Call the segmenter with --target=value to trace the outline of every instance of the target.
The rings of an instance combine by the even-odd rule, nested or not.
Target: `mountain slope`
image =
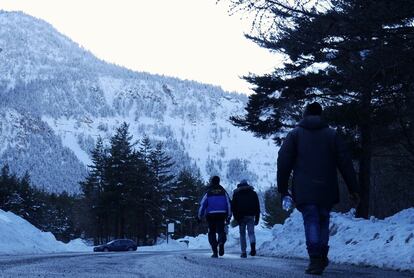
[[[130,124],[130,130],[136,140],[146,135],[154,140],[162,141],[176,161],[176,170],[185,167],[198,168],[205,179],[215,173],[223,177],[223,184],[231,189],[240,178],[248,178],[255,185],[261,188],[269,186],[275,178],[275,148],[271,141],[259,139],[231,125],[228,120],[231,115],[242,113],[247,97],[239,94],[224,92],[221,88],[192,81],[185,81],[168,77],[136,72],[101,61],[58,32],[50,24],[19,12],[0,12],[0,115],[2,119],[0,130],[1,163],[10,163],[11,169],[21,173],[30,171],[33,182],[50,190],[76,192],[78,188],[78,181],[84,178],[86,165],[90,163],[89,153],[98,135],[108,140],[123,120]]]

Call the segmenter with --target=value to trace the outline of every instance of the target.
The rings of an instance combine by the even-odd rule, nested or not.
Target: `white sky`
[[[227,12],[227,5],[223,3],[215,4],[216,0],[0,0],[0,10],[19,10],[36,17],[46,20],[63,33],[102,59],[136,70],[168,75],[222,86],[225,90],[249,93],[249,84],[238,77],[250,72],[257,73],[270,72],[281,59],[258,46],[244,37],[243,33],[249,31],[249,24],[246,19],[240,20],[241,15],[229,16]]]

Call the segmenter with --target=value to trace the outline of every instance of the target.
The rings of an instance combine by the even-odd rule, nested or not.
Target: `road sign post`
[[[167,242],[168,244],[169,236],[173,234],[174,234],[175,230],[175,226],[174,223],[168,223],[167,228]]]

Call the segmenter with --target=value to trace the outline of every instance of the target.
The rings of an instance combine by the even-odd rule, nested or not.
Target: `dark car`
[[[118,251],[136,251],[137,249],[137,245],[133,240],[127,239],[116,239],[118,240],[113,240],[105,244],[97,246],[94,247],[94,252],[99,252]]]

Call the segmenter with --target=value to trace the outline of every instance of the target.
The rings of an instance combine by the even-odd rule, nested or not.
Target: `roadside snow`
[[[80,239],[74,240],[66,244],[57,240],[51,232],[42,232],[27,221],[20,217],[10,212],[6,212],[0,209],[0,254],[31,254],[44,253],[67,252],[76,252],[91,251],[91,248],[86,246]]]
[[[69,252],[91,252],[93,251],[93,247],[89,246],[87,246],[83,240],[79,238],[77,239],[72,240],[66,244],[65,245],[66,251]]]
[[[383,220],[372,218],[368,220],[354,218],[352,213],[343,214],[337,213],[331,213],[330,238],[330,260],[337,263],[348,263],[390,268],[400,270],[414,270],[414,208],[410,208]],[[90,252],[93,248],[86,246],[79,238],[66,244],[56,240],[52,233],[41,231],[22,218],[12,213],[0,210],[0,254],[28,254],[66,252]],[[276,225],[271,229],[256,226],[256,235],[259,255],[268,256],[307,258],[302,219],[301,214],[295,210],[283,225]],[[190,249],[209,249],[207,235],[200,235],[196,237],[187,237],[177,240],[170,240],[168,244],[164,241],[157,245],[149,247],[139,247],[139,251],[172,251]],[[228,238],[225,249],[239,250],[239,236],[238,227],[229,229]],[[188,241],[188,248],[186,243],[182,241]]]
[[[188,245],[188,249],[210,249],[210,244],[209,246],[207,234],[201,234],[196,237],[191,237],[187,236],[179,240],[187,240],[189,244]],[[239,226],[233,228],[229,226],[229,232],[228,230],[226,245],[225,244],[226,249],[237,249],[237,252],[240,248]],[[270,229],[264,228],[260,225],[255,227],[256,240],[259,244],[263,242],[271,240],[271,233]],[[249,247],[249,244],[247,239],[247,243]]]
[[[374,218],[367,220],[354,218],[352,213],[343,214],[337,213],[331,213],[330,235],[330,250],[329,257],[331,261],[339,263],[348,263],[390,268],[398,270],[414,270],[414,207],[403,211],[391,217],[381,220]],[[285,221],[284,225],[275,225],[271,231],[271,236],[268,241],[262,243],[259,249],[259,254],[266,256],[275,256],[307,258],[303,224],[301,213],[295,210],[290,217]]]
[[[347,263],[390,268],[398,270],[414,270],[414,207],[402,211],[391,217],[381,220],[374,218],[367,220],[354,218],[353,212],[345,214],[337,213],[331,213],[330,235],[330,260],[337,263]],[[271,230],[259,226],[255,229],[259,255],[296,258],[307,258],[306,245],[302,217],[300,212],[295,210],[283,225],[275,225]],[[186,237],[182,239],[189,241],[189,249],[210,249],[207,236],[203,234],[196,237]],[[229,229],[228,238],[225,248],[239,250],[239,236],[238,227]]]
[[[138,251],[175,251],[184,250],[188,249],[187,244],[183,242],[180,242],[176,240],[170,239],[168,242],[168,244],[166,240],[163,241],[158,244],[151,246],[140,246],[138,247]]]

